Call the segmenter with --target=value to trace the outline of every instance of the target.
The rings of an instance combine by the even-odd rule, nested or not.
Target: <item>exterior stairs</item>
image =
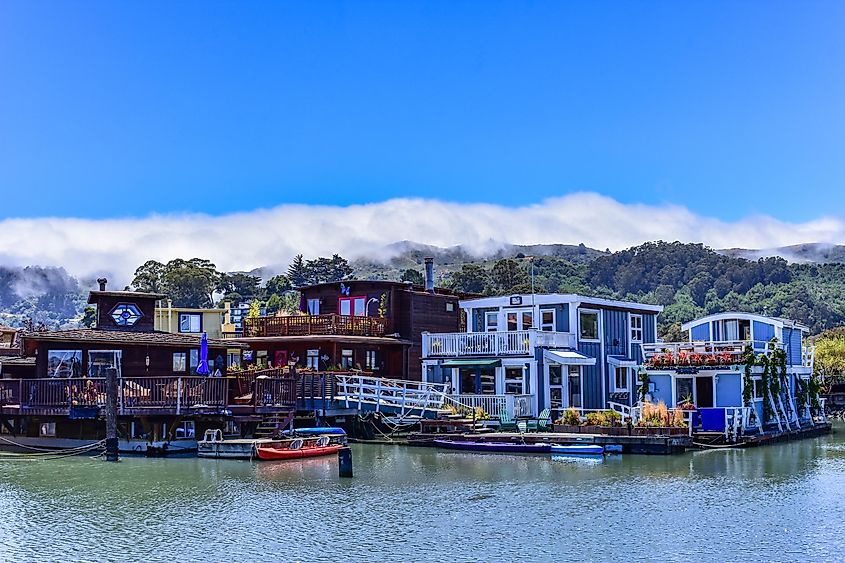
[[[293,412],[288,413],[274,413],[265,415],[259,423],[253,433],[253,438],[272,438],[288,428],[293,418]]]

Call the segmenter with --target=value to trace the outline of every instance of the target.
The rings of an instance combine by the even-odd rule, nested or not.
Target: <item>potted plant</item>
[[[556,421],[554,430],[555,432],[572,433],[578,433],[581,422],[580,414],[577,408],[571,407],[563,411],[562,416]]]

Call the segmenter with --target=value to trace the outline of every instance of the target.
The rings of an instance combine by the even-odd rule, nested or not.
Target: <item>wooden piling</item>
[[[105,407],[106,429],[106,460],[115,462],[119,459],[118,448],[117,425],[117,404],[118,394],[117,369],[106,369],[106,402]]]
[[[338,452],[338,457],[339,477],[353,477],[352,451],[350,447],[343,447]]]

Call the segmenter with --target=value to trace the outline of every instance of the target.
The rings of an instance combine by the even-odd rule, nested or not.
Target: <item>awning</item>
[[[639,363],[634,359],[617,356],[608,356],[608,363],[613,366],[617,367],[630,368],[635,368],[639,366]]]
[[[544,350],[544,358],[548,361],[554,363],[568,365],[596,365],[596,359],[586,356],[578,352],[569,350]]]
[[[500,359],[467,359],[465,360],[450,360],[444,361],[440,366],[444,368],[474,368],[499,367],[502,365]]]

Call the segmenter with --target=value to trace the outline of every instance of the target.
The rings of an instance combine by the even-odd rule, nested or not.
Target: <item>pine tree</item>
[[[288,269],[287,277],[292,287],[297,288],[301,287],[307,284],[307,272],[304,259],[302,254],[298,254],[294,258]]]

